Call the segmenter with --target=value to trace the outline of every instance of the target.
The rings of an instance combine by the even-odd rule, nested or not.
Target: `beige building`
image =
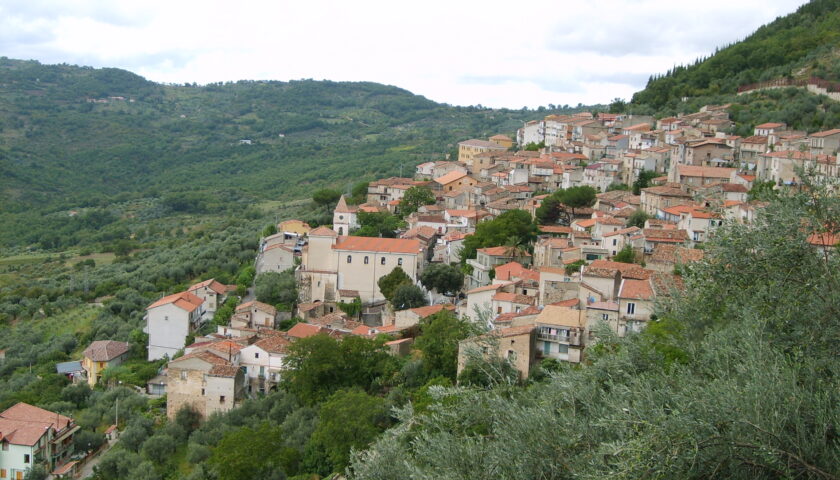
[[[302,236],[307,235],[312,229],[308,223],[298,220],[293,219],[280,222],[277,226],[277,232],[289,235]]]
[[[471,139],[459,143],[458,161],[467,165],[474,171],[476,171],[473,167],[475,155],[491,151],[506,151],[508,147],[505,147],[494,142],[475,139]]]
[[[377,283],[380,278],[399,267],[416,283],[425,263],[423,244],[417,239],[398,239],[348,236],[338,237],[335,232],[323,226],[310,232],[308,248],[304,249],[302,265],[299,271],[300,283],[301,301],[305,303],[316,301],[331,302],[336,301],[338,289],[357,291],[363,303],[384,300]]]
[[[234,328],[274,328],[277,312],[276,308],[271,305],[256,301],[250,301],[237,306],[234,314],[231,318],[231,326]]]
[[[178,411],[185,406],[193,407],[204,420],[214,413],[229,411],[240,404],[244,395],[244,373],[241,369],[225,359],[209,351],[199,351],[178,358],[168,363],[167,404],[167,415],[170,420],[175,418]]]
[[[93,386],[98,382],[102,375],[103,370],[107,368],[112,368],[120,365],[128,358],[130,349],[130,343],[106,340],[93,341],[88,348],[83,352],[82,366],[86,372],[88,384]]]
[[[234,285],[230,286],[222,284],[214,279],[210,279],[190,286],[187,291],[192,294],[203,300],[203,308],[207,314],[212,314],[223,304],[229,292],[236,290]]]
[[[534,325],[525,325],[504,328],[476,337],[463,340],[459,343],[458,356],[458,374],[460,375],[471,359],[487,359],[493,356],[506,360],[519,372],[520,379],[524,380],[528,377],[531,367],[536,363],[536,330]]]
[[[551,358],[572,363],[579,363],[583,357],[583,349],[585,345],[587,319],[585,311],[563,306],[546,305],[534,321],[524,320],[536,326],[536,350],[541,353],[543,358]],[[518,319],[514,319],[512,325],[518,326]]]

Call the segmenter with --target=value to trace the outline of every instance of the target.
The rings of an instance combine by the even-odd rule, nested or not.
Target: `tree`
[[[647,213],[640,209],[638,209],[632,213],[628,219],[627,226],[635,226],[641,229],[643,229],[647,220],[651,218]]]
[[[428,301],[425,294],[421,288],[413,284],[402,284],[395,291],[391,302],[394,309],[401,310],[416,308],[428,305]]]
[[[535,212],[535,217],[540,225],[555,225],[560,214],[560,203],[556,195],[550,195],[542,200],[540,205]]]
[[[775,190],[775,183],[771,180],[763,182],[761,181],[755,181],[748,193],[748,200],[767,200],[779,194]]]
[[[423,369],[427,378],[444,377],[454,381],[456,377],[458,354],[458,343],[476,332],[476,328],[466,320],[458,318],[448,310],[443,310],[420,321],[420,336],[415,339],[415,346],[423,355]]]
[[[159,465],[167,463],[171,459],[171,455],[176,447],[176,442],[171,436],[164,434],[158,433],[147,439],[144,443],[142,448],[142,452],[145,457],[151,461]]]
[[[256,297],[259,301],[277,306],[282,309],[289,311],[297,299],[296,281],[293,273],[289,271],[280,273],[274,272],[266,272],[257,276],[255,283],[255,291]]]
[[[442,294],[449,295],[453,295],[460,291],[463,287],[464,281],[464,275],[462,270],[452,265],[441,263],[429,265],[422,273],[420,279],[424,287]]]
[[[231,431],[225,434],[214,449],[208,463],[217,474],[219,480],[236,480],[244,478],[268,478],[271,474],[280,469],[281,460],[277,446],[283,444],[283,436],[279,428],[273,426],[266,422],[255,428],[245,427]]]
[[[405,217],[417,211],[420,206],[435,204],[436,200],[434,194],[428,187],[422,186],[413,186],[408,189],[400,201],[399,208],[399,212],[402,217]]]
[[[285,362],[288,369],[283,376],[284,387],[307,405],[312,405],[341,388],[358,387],[368,391],[374,391],[378,388],[376,382],[394,370],[396,361],[383,346],[383,341],[356,336],[349,336],[339,341],[327,335],[316,335],[295,341],[289,348]]]
[[[628,244],[623,247],[613,258],[612,260],[616,262],[627,263],[635,263],[635,253],[631,245]]]
[[[351,318],[357,318],[360,314],[362,310],[362,305],[360,297],[355,297],[352,302],[348,303],[344,302],[338,302],[337,305],[339,308]]]
[[[47,471],[41,464],[36,464],[27,470],[23,480],[46,480],[49,476]]]
[[[274,224],[269,224],[262,230],[261,235],[263,237],[267,237],[273,235],[277,233],[277,226]]]
[[[359,182],[354,185],[351,191],[351,197],[347,199],[348,203],[356,205],[363,203],[365,203],[369,184],[368,182]]]
[[[528,247],[537,237],[537,227],[534,223],[529,213],[523,210],[511,210],[501,214],[493,220],[479,223],[474,234],[464,239],[463,247],[460,253],[462,265],[466,265],[466,259],[475,258],[477,249],[487,247],[499,246],[507,244],[513,244]]]
[[[649,187],[652,179],[660,176],[657,172],[653,171],[646,170],[642,170],[639,174],[637,179],[634,182],[632,186],[633,194],[636,195],[640,195],[641,189]]]
[[[406,224],[397,216],[387,212],[369,212],[359,211],[357,217],[360,228],[351,233],[357,236],[391,238],[395,238],[398,230]]]
[[[543,199],[540,207],[536,210],[535,215],[540,224],[549,225],[556,223],[559,218],[563,216],[566,224],[570,224],[573,221],[575,208],[591,207],[596,201],[596,191],[592,187],[586,186],[579,186],[566,189],[561,189],[556,191],[550,196]]]
[[[314,192],[312,196],[313,201],[319,206],[334,206],[338,201],[341,196],[341,192],[333,189],[321,189]]]
[[[402,268],[398,266],[389,273],[381,277],[380,278],[377,283],[382,294],[390,303],[398,288],[403,285],[411,285],[412,283],[411,278],[406,274]]]
[[[566,274],[570,276],[577,272],[579,272],[581,267],[587,264],[585,260],[578,260],[574,262],[566,265],[564,269]]]
[[[311,442],[319,445],[327,455],[334,471],[343,471],[348,463],[351,448],[361,449],[366,447],[390,424],[384,399],[369,395],[358,389],[336,391],[327,401],[322,404],[320,408],[318,425],[312,435]]]

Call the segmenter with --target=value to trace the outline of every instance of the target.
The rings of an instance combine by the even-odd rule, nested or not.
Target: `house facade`
[[[168,355],[170,359],[181,349],[185,347],[186,337],[200,326],[203,314],[203,300],[195,295],[188,292],[182,292],[164,297],[147,307],[147,319],[146,332],[149,336],[148,353],[148,362],[160,359]]]
[[[123,363],[129,357],[130,343],[107,340],[93,341],[88,348],[83,352],[82,366],[86,373],[88,384],[92,387],[98,382],[102,375],[103,369],[115,367]]]

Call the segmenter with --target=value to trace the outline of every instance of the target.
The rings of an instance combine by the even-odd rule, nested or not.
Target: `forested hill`
[[[406,174],[419,162],[442,157],[461,139],[503,133],[512,134],[523,122],[539,115],[533,111],[494,110],[477,107],[455,107],[439,104],[399,88],[377,84],[303,80],[287,82],[249,81],[201,86],[160,85],[123,70],[54,65],[0,58],[0,212],[25,212],[34,207],[56,210],[102,204],[115,200],[158,196],[173,192],[188,192],[214,199],[243,195],[260,199],[305,197],[315,186],[331,185],[341,187],[352,181],[398,174],[402,165]]]
[[[834,81],[840,80],[840,59],[837,54],[840,47],[840,0],[813,0],[795,12],[763,26],[743,40],[720,49],[708,58],[699,60],[690,66],[677,66],[660,76],[652,76],[645,89],[635,94],[631,102],[636,105],[645,105],[657,111],[675,107],[682,97],[694,97],[733,93],[742,85],[785,77],[802,78],[812,76]]]

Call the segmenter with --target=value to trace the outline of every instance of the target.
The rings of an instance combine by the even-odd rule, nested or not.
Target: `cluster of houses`
[[[40,465],[53,474],[51,478],[71,478],[76,472],[77,462],[71,459],[74,453],[73,438],[80,427],[69,417],[21,402],[14,405],[0,413],[0,479],[23,480],[33,466]]]
[[[393,177],[370,182],[365,203],[353,206],[342,196],[334,209],[332,225],[313,228],[298,219],[279,222],[276,233],[262,239],[255,265],[258,273],[294,271],[300,298],[292,313],[255,300],[238,305],[229,323],[209,335],[195,336],[236,288],[211,279],[156,301],[147,307],[148,360],[169,359],[164,372],[148,383],[149,394],[166,394],[168,416],[189,405],[203,417],[237,407],[245,398],[274,389],[281,379],[288,347],[297,340],[322,333],[340,339],[348,335],[374,336],[387,333],[396,339],[385,344],[395,356],[411,352],[413,327],[426,317],[445,310],[486,326],[489,333],[461,342],[459,371],[474,353],[508,359],[523,379],[543,359],[580,363],[603,327],[620,336],[639,331],[651,320],[655,302],[681,288],[680,266],[703,259],[702,246],[725,221],[749,223],[764,205],[747,197],[756,182],[772,181],[779,188],[800,183],[798,167],[813,168],[818,176],[839,177],[840,129],[808,135],[776,123],[757,126],[753,137],[742,138],[725,133],[733,126],[723,106],[707,106],[697,113],[664,119],[618,114],[551,116],[524,124],[514,139],[503,135],[460,142],[458,159],[419,164],[413,177]],[[459,262],[464,240],[474,233],[478,224],[515,209],[534,214],[551,191],[587,185],[599,192],[594,206],[574,209],[568,222],[541,226],[532,250],[499,245],[479,249],[468,265],[464,291],[449,297],[429,292],[430,306],[405,310],[386,301],[377,282],[399,266],[418,287],[421,274],[430,264]],[[402,198],[414,187],[428,188],[436,200],[405,217],[407,227],[394,238],[354,236],[361,212],[399,212]],[[65,365],[65,373],[82,376],[93,386],[103,370],[124,361],[130,346],[119,342],[93,342],[78,365]],[[637,194],[615,186],[632,184],[646,170],[657,176]],[[834,249],[838,235],[812,236],[816,248]],[[613,257],[629,249],[635,263],[616,262]],[[358,301],[361,311],[350,316],[340,306]],[[294,315],[301,320],[283,332],[278,324]],[[511,148],[538,145],[538,150]]]

